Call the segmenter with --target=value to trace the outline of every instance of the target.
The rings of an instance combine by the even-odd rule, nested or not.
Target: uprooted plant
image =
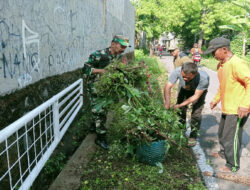
[[[163,106],[163,100],[159,95],[160,91],[158,85],[152,85],[152,89],[153,93],[149,93],[149,80],[153,82],[152,84],[158,84],[154,81],[155,79],[149,79],[149,75],[155,75],[148,68],[145,62],[131,63],[126,65],[120,62],[115,62],[105,69],[108,71],[102,75],[96,86],[97,93],[103,95],[96,107],[99,109],[104,106],[108,107],[109,111],[113,112],[113,118],[109,132],[112,140],[121,142],[123,139],[131,148],[143,143],[148,143],[162,139],[169,138],[168,145],[171,146],[170,139],[181,147],[185,138],[183,134],[183,126],[179,123],[179,119],[175,110],[166,110]]]

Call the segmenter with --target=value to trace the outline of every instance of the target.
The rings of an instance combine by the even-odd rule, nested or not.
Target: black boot
[[[95,143],[101,147],[102,148],[106,150],[110,149],[109,148],[109,145],[106,140],[106,134],[97,134],[97,138],[95,139]]]
[[[95,122],[91,122],[90,128],[89,129],[90,133],[95,133],[96,131],[96,126]]]

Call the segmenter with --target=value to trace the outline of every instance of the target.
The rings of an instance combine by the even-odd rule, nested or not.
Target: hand
[[[241,118],[246,117],[248,114],[248,108],[239,107],[238,110],[238,117]]]
[[[100,69],[100,74],[101,74],[105,73],[105,69]]]
[[[164,105],[164,106],[168,111],[170,108],[170,104],[169,104],[165,102]]]
[[[216,107],[217,103],[213,102],[210,102],[210,108],[213,109]]]
[[[149,86],[148,89],[149,94],[152,95],[153,93],[151,86]]]
[[[173,109],[177,109],[181,107],[180,104],[177,104],[173,106]]]
[[[93,69],[91,74],[103,74],[105,71],[105,69]]]

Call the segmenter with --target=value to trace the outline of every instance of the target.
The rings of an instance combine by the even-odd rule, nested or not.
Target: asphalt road
[[[200,69],[206,71],[210,77],[210,84],[209,86],[205,104],[202,115],[202,121],[200,131],[200,135],[198,139],[199,144],[193,148],[193,151],[196,151],[195,156],[196,154],[198,166],[199,164],[199,154],[196,153],[200,151],[204,153],[205,164],[207,164],[212,167],[213,171],[217,172],[219,168],[225,165],[225,160],[221,159],[217,159],[211,156],[210,157],[211,153],[216,152],[219,150],[218,138],[217,134],[220,117],[221,113],[220,109],[220,105],[215,108],[217,109],[211,110],[208,105],[215,95],[219,86],[219,82],[217,77],[217,73],[205,67],[201,67]],[[242,144],[242,148],[240,164],[240,170],[234,175],[239,176],[244,176],[250,178],[250,120],[249,118],[244,128]],[[232,182],[225,180],[219,179],[211,180],[206,177],[204,178],[208,189],[231,190],[231,189],[240,190],[250,190],[250,186]],[[170,73],[174,70],[173,63],[173,56],[164,56],[160,59],[165,67],[167,72]],[[196,150],[197,148],[202,150],[197,151]],[[209,182],[206,182],[207,178]]]

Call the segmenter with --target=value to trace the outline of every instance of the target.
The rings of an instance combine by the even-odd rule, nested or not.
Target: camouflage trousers
[[[100,102],[101,96],[99,96],[96,92],[96,90],[94,86],[94,81],[93,83],[89,83],[87,88],[88,92],[90,95],[90,101],[92,116],[92,122],[96,129],[96,133],[99,134],[106,134],[106,126],[107,114],[107,110],[104,108],[98,108],[97,104],[101,103]]]

